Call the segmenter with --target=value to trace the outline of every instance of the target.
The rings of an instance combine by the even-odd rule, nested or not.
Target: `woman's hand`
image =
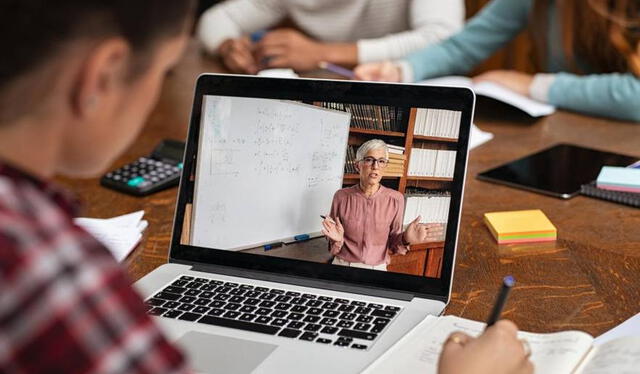
[[[506,70],[495,70],[489,71],[472,78],[475,83],[486,82],[490,82],[498,84],[527,97],[529,96],[529,90],[533,80],[533,76],[516,71]]]
[[[410,223],[403,235],[404,242],[410,244],[417,244],[438,241],[442,241],[444,237],[444,228],[442,224],[420,224],[421,216],[418,216],[415,220]]]
[[[264,67],[271,68],[291,68],[297,71],[306,71],[317,69],[319,63],[322,59],[322,52],[323,44],[312,39],[293,29],[280,29],[267,32],[256,46],[256,58]]]
[[[504,319],[489,328],[479,338],[473,338],[461,332],[454,332],[445,343],[439,359],[438,374],[470,373],[479,374],[527,374],[533,373],[533,366],[528,357],[531,352],[526,352],[523,344],[517,337],[517,325]]]
[[[379,63],[368,63],[357,66],[354,70],[356,79],[366,81],[375,81],[398,82],[402,81],[402,75],[401,68],[396,64],[389,62],[381,62]]]
[[[344,229],[338,216],[335,221],[327,216],[322,222],[323,226],[322,233],[329,239],[334,242],[342,242],[344,238]]]
[[[228,39],[223,42],[218,49],[218,52],[222,58],[226,67],[235,73],[257,74],[258,68],[256,61],[253,56],[251,43],[248,38],[244,38],[232,39]]]

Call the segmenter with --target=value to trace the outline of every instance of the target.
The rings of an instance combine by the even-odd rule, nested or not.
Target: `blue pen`
[[[515,283],[515,279],[510,275],[503,278],[503,283],[500,291],[486,325],[485,329],[488,328],[497,322],[500,317],[503,308],[506,302],[508,296],[511,289]]]
[[[264,249],[265,251],[280,247],[285,243],[282,242],[273,242],[275,243],[271,243],[264,245]]]
[[[260,41],[264,36],[266,34],[266,30],[260,30],[250,34],[250,39],[252,43],[256,43]]]

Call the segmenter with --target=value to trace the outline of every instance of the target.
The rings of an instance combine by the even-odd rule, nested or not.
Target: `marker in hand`
[[[335,224],[335,221],[331,218],[324,215],[320,215],[320,216],[324,221],[325,219],[328,220],[330,222]]]

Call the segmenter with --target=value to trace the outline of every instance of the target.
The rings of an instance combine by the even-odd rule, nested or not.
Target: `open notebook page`
[[[470,78],[461,76],[449,76],[431,79],[419,82],[419,84],[432,85],[450,86],[467,87],[472,89],[479,95],[486,96],[513,106],[533,117],[537,117],[549,115],[555,112],[555,107],[546,103],[540,102],[515,92],[500,85],[495,83],[489,82],[474,83]]]
[[[634,374],[640,372],[640,337],[632,337],[618,338],[595,347],[587,358],[580,369],[576,371],[576,374]]]
[[[462,331],[473,336],[480,336],[486,324],[453,316],[437,317],[429,316],[362,373],[371,374],[396,372],[407,373],[437,373],[438,358],[443,344],[449,335],[455,331]],[[535,373],[571,373],[589,351],[593,338],[588,334],[577,331],[562,332],[546,334],[538,334],[521,332],[519,336],[528,340],[532,350],[531,360],[535,368]]]

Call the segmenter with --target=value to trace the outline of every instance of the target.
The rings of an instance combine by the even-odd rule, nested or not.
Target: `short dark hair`
[[[0,60],[0,95],[13,80],[45,64],[60,51],[65,44],[79,39],[121,36],[129,42],[135,54],[142,55],[157,41],[167,37],[177,35],[187,27],[187,23],[195,9],[195,0],[0,0],[0,46],[3,56]]]

